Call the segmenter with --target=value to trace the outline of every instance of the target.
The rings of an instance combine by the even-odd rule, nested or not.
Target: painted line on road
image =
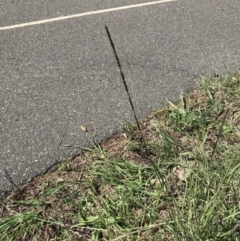
[[[44,24],[54,22],[66,20],[70,19],[77,18],[90,15],[94,15],[98,14],[111,12],[129,9],[133,8],[137,8],[146,6],[158,4],[167,2],[178,1],[176,0],[160,0],[162,1],[157,1],[144,3],[131,5],[124,6],[113,8],[106,9],[93,11],[88,12],[84,13],[77,14],[59,17],[47,19],[36,21],[19,24],[12,25],[1,27],[0,26],[0,31],[13,29],[17,28],[21,28],[29,26]]]

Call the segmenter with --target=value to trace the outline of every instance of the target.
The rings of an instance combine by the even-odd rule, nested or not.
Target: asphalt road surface
[[[107,24],[114,41],[126,78],[134,97],[140,118],[147,115],[152,111],[164,105],[167,100],[176,100],[181,92],[194,87],[198,75],[210,75],[215,72],[222,74],[229,70],[236,70],[240,65],[240,7],[239,0],[186,0],[153,2],[146,0],[103,0],[99,1],[87,0],[74,0],[70,1],[58,0],[8,0],[0,2],[0,180],[0,197],[5,196],[16,185],[28,182],[34,177],[45,172],[57,161],[62,161],[80,152],[76,146],[90,146],[92,140],[102,141],[118,130],[127,122],[134,122],[133,115],[105,29]],[[88,132],[84,133],[81,129],[81,125],[87,126]]]

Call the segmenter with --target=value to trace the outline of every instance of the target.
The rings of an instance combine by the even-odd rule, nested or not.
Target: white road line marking
[[[157,1],[144,3],[131,5],[113,8],[100,10],[92,11],[84,13],[77,14],[59,17],[48,19],[41,20],[37,21],[29,22],[20,24],[10,25],[8,26],[0,27],[0,31],[4,30],[8,30],[12,29],[25,27],[30,26],[43,24],[52,22],[61,21],[69,19],[77,18],[90,15],[94,15],[104,13],[110,12],[123,10],[128,9],[141,7],[158,4],[166,2],[178,1],[176,0],[160,0],[162,1]]]

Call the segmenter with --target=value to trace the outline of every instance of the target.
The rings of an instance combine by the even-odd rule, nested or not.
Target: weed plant
[[[187,95],[181,96],[179,102],[173,103],[169,102],[169,106],[153,113],[150,117],[137,121],[137,125],[127,125],[125,130],[93,149],[86,151],[78,157],[63,164],[57,171],[37,178],[30,183],[19,188],[0,203],[0,241],[45,240],[89,240],[98,241],[102,240],[141,241],[236,241],[240,240],[240,117],[240,73],[235,73],[224,77],[202,78],[198,88]]]

